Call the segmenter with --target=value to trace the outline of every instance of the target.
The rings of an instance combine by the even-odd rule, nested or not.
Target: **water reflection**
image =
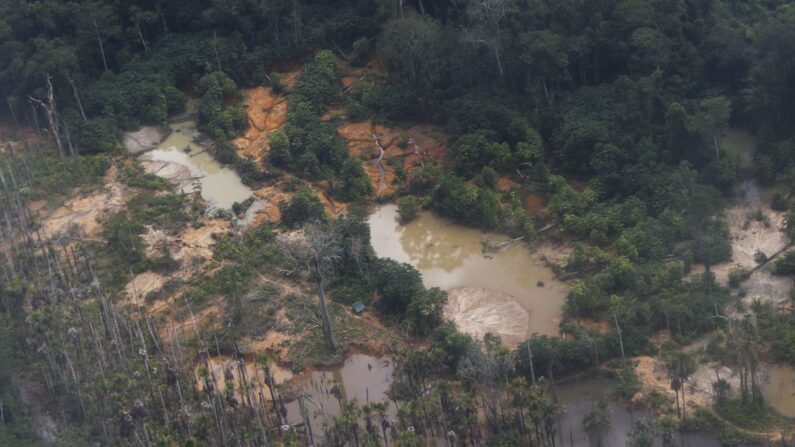
[[[571,385],[559,387],[557,393],[559,401],[564,406],[564,412],[559,421],[559,445],[566,447],[591,447],[583,426],[583,420],[588,413],[601,396],[610,397],[613,389],[613,382],[606,379],[595,379],[578,382]],[[626,408],[609,399],[610,418],[611,426],[606,438],[606,445],[618,447],[627,445],[629,432],[636,421],[651,418],[651,414],[646,411],[634,411]],[[673,436],[677,446],[685,447],[720,447],[721,443],[717,438],[706,433],[678,433]],[[654,446],[662,446],[662,440],[658,438],[655,442]]]
[[[340,416],[340,401],[355,401],[361,406],[371,403],[387,402],[386,414],[391,420],[395,417],[396,409],[387,396],[392,384],[395,367],[391,357],[374,357],[362,354],[352,354],[342,364],[293,374],[290,370],[272,365],[268,366],[279,405],[284,404],[286,422],[291,425],[300,425],[305,424],[298,397],[302,396],[307,409],[308,418],[315,434],[321,434],[324,423],[331,424],[335,416]],[[229,357],[216,357],[208,358],[208,370],[216,392],[224,393],[228,387],[234,387],[236,397],[240,402],[248,399],[261,404],[266,408],[271,408],[273,399],[266,378],[265,369],[251,358],[241,358],[236,361]],[[249,385],[250,395],[243,397],[241,371],[245,371],[245,380]],[[199,382],[199,390],[203,391],[203,384]],[[202,368],[197,367],[197,374]]]
[[[187,167],[190,173],[190,177],[182,181],[179,187],[182,192],[190,193],[199,188],[203,197],[212,208],[230,209],[235,202],[243,202],[252,195],[252,190],[243,184],[236,172],[219,164],[206,149],[195,142],[200,135],[193,120],[170,124],[172,132],[157,148],[142,155],[142,159],[146,160],[176,163]]]
[[[464,287],[474,287],[491,290],[512,296],[530,315],[529,333],[535,332],[548,335],[557,334],[562,305],[565,300],[565,286],[555,279],[553,272],[534,256],[526,244],[516,244],[490,257],[483,256],[481,242],[484,237],[490,240],[499,240],[505,238],[494,234],[483,234],[477,230],[457,225],[427,212],[420,212],[417,218],[405,226],[396,222],[397,208],[394,204],[378,207],[369,219],[372,244],[377,255],[413,265],[422,273],[425,286],[448,290]]]

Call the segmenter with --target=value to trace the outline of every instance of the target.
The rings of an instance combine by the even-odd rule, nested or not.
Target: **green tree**
[[[413,266],[386,258],[376,260],[374,283],[376,289],[380,295],[378,306],[385,312],[402,317],[406,312],[413,299],[424,291],[421,275]]]
[[[322,204],[316,194],[306,187],[302,187],[297,190],[295,194],[289,202],[283,202],[279,204],[281,215],[281,223],[289,228],[297,228],[308,222],[325,220],[325,211]]]
[[[628,434],[630,436],[626,447],[653,447],[656,436],[655,429],[653,421],[646,419],[641,419],[634,423]]]
[[[406,196],[398,199],[398,212],[401,222],[405,224],[414,220],[417,216],[417,202],[414,196]]]
[[[590,410],[585,416],[583,420],[583,425],[591,447],[602,447],[606,445],[607,440],[607,436],[612,426],[609,405],[607,399],[602,397],[592,406]]]
[[[290,142],[285,132],[280,129],[273,132],[269,135],[269,144],[268,159],[270,163],[277,167],[284,169],[288,169],[293,163],[290,146]]]

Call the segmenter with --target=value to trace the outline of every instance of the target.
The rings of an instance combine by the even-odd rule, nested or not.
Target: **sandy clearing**
[[[139,154],[154,149],[165,139],[166,135],[159,127],[153,126],[144,126],[135,131],[123,133],[123,143],[128,152],[132,154]]]
[[[713,363],[700,364],[685,385],[686,399],[688,406],[696,405],[701,406],[711,406],[714,400],[712,392],[712,384],[720,378],[730,383],[732,393],[738,392],[740,380],[738,375],[728,367]],[[648,393],[654,390],[672,399],[676,399],[676,393],[671,388],[671,378],[667,371],[665,364],[662,360],[647,356],[641,356],[633,359],[635,363],[635,370],[642,385],[642,390],[632,398],[633,402],[643,402]]]
[[[141,160],[140,162],[146,173],[153,174],[165,179],[173,186],[178,186],[185,180],[191,177],[190,169],[186,166],[180,163],[146,160]]]
[[[120,209],[124,206],[127,190],[118,180],[118,169],[114,166],[109,169],[104,182],[106,186],[101,190],[85,196],[74,197],[48,215],[42,217],[42,230],[49,239],[55,239],[75,229],[86,236],[96,236],[101,231],[102,227],[98,220],[103,214]]]
[[[144,272],[134,276],[134,277],[125,287],[125,293],[134,306],[142,304],[146,296],[151,292],[159,290],[162,288],[167,279],[166,277],[158,273],[152,272]]]
[[[527,337],[530,324],[530,315],[512,296],[491,290],[473,287],[464,287],[448,291],[448,302],[445,308],[445,314],[461,331],[481,340],[486,333],[499,334],[507,347],[514,348]]]

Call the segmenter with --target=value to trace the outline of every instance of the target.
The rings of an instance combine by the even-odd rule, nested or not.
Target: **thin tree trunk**
[[[326,304],[325,296],[325,292],[323,284],[322,270],[318,259],[315,257],[314,259],[317,278],[316,282],[318,287],[322,321],[323,331],[327,347],[331,352],[335,352],[337,348],[334,340]]]
[[[106,56],[104,51],[104,47],[101,36],[100,36],[97,23],[96,18],[92,18],[92,20],[95,31],[96,38],[98,42],[102,57],[103,64],[105,71],[109,71]]]
[[[148,46],[142,34],[141,30],[140,23],[137,23],[136,26],[137,33],[146,53],[148,50]]]
[[[68,73],[66,77],[72,89],[73,95],[77,104],[82,117],[84,122],[87,122],[87,117],[82,104],[81,98],[80,98],[76,83]]]
[[[625,354],[622,335],[620,327],[617,319],[617,315],[616,312],[613,312],[614,320],[617,331],[618,337],[619,337],[620,347],[622,358],[622,365],[626,367],[626,363]]]

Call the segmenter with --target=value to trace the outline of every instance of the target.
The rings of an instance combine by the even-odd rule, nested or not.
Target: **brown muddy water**
[[[286,414],[286,422],[292,426],[304,424],[304,419],[301,412],[298,396],[303,396],[308,418],[315,434],[320,434],[324,423],[331,423],[333,417],[340,415],[340,403],[332,391],[336,386],[343,401],[355,401],[362,405],[380,402],[390,402],[387,394],[392,384],[395,365],[390,357],[374,357],[362,354],[351,354],[342,364],[331,367],[304,371],[294,375],[290,370],[270,365],[270,371],[273,377],[277,396],[281,396]],[[235,389],[235,396],[242,401],[239,370],[243,369],[230,357],[211,357],[208,361],[210,371],[214,379],[215,389],[223,394],[227,386],[226,377],[231,377],[231,384]],[[270,408],[273,399],[269,391],[262,366],[250,359],[244,359],[243,364],[253,393],[252,398],[258,402],[260,393],[266,401],[265,407]],[[394,403],[388,403],[386,415],[392,419],[396,413]],[[203,389],[200,383],[199,390]]]
[[[175,163],[187,167],[190,173],[190,177],[181,181],[177,189],[184,193],[192,193],[198,190],[209,205],[210,210],[217,208],[229,210],[235,202],[241,203],[253,195],[253,191],[242,183],[241,179],[235,171],[222,165],[202,146],[196,142],[200,135],[194,120],[189,120],[169,124],[171,133],[157,148],[140,156],[144,160]],[[262,202],[255,201],[246,213],[240,223],[248,224],[258,210],[262,208]]]
[[[795,369],[785,365],[772,365],[766,372],[761,385],[762,394],[766,403],[778,413],[789,418],[795,418]]]
[[[651,418],[651,414],[646,411],[631,410],[622,406],[610,399],[614,386],[613,381],[606,379],[591,379],[577,382],[573,384],[557,387],[556,394],[559,402],[563,408],[563,413],[558,420],[558,445],[568,447],[591,447],[583,426],[583,419],[602,396],[606,396],[609,401],[610,420],[611,424],[605,440],[605,446],[618,447],[628,445],[629,438],[628,434],[636,421]],[[721,443],[716,437],[707,433],[697,432],[695,433],[674,433],[673,438],[675,445],[682,447],[721,447]],[[662,439],[658,437],[654,443],[655,447],[662,446]]]
[[[529,323],[524,337],[537,333],[547,335],[557,335],[562,311],[561,307],[565,301],[565,287],[532,251],[527,244],[519,243],[488,257],[483,254],[481,241],[485,238],[491,241],[506,240],[503,236],[482,233],[478,230],[454,224],[429,212],[420,212],[416,219],[404,226],[397,222],[397,206],[385,205],[377,208],[369,218],[372,245],[377,255],[413,265],[420,271],[426,287],[437,287],[449,291],[466,287],[490,290],[513,298],[529,316]]]

